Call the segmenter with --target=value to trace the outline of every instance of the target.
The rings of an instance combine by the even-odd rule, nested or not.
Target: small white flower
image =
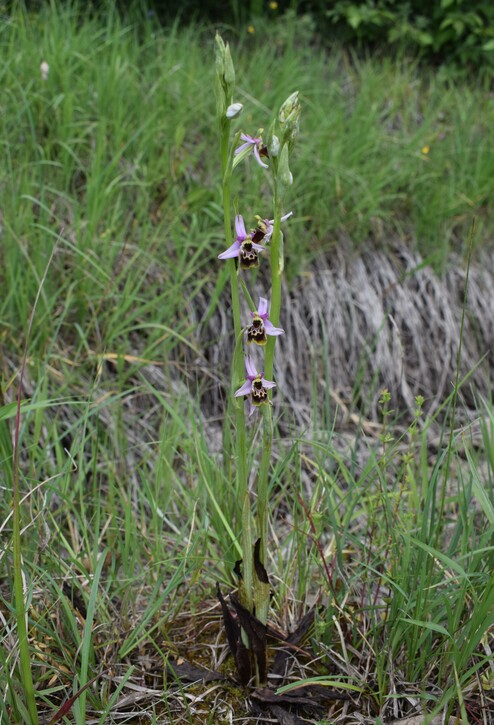
[[[41,77],[43,81],[47,81],[49,73],[49,65],[46,61],[42,61],[44,62],[41,62],[40,67]]]

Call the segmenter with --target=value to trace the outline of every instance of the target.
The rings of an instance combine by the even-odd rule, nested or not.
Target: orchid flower
[[[254,412],[255,408],[270,403],[268,396],[268,390],[276,386],[274,382],[268,381],[264,379],[264,372],[258,373],[251,357],[247,356],[245,359],[245,363],[247,374],[247,378],[243,385],[234,393],[235,397],[245,396],[249,396],[250,408],[249,416]]]
[[[241,215],[236,215],[235,220],[235,224],[236,238],[232,245],[217,257],[223,259],[238,257],[240,258],[240,267],[245,270],[259,266],[258,253],[264,251],[264,247],[254,242],[251,236],[246,233],[244,222]]]
[[[257,215],[258,224],[252,236],[253,241],[257,243],[262,241],[265,244],[269,242],[271,238],[273,232],[274,224],[274,219],[271,220],[267,219],[262,219]],[[293,215],[293,212],[290,212],[285,215],[281,217],[280,221],[283,222]]]
[[[240,137],[243,142],[234,152],[237,155],[248,149],[252,148],[256,160],[259,165],[264,168],[268,168],[268,165],[261,160],[261,155],[268,157],[267,147],[263,143],[262,137],[254,137],[250,135],[242,133]]]
[[[248,343],[253,342],[258,345],[264,346],[267,341],[267,336],[276,336],[284,334],[284,329],[275,327],[268,318],[268,302],[266,298],[260,297],[257,312],[250,312],[253,319],[252,323],[247,329],[247,339]]]

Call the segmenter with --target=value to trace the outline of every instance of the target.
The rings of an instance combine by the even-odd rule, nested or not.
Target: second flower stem
[[[270,318],[275,327],[279,326],[281,305],[281,294],[283,267],[283,256],[280,252],[281,244],[281,206],[278,194],[276,180],[274,186],[274,212],[273,231],[270,244],[271,291]],[[272,380],[274,363],[274,354],[276,337],[270,336],[267,341],[264,365],[264,371],[266,379]]]
[[[257,490],[257,509],[260,543],[259,555],[261,564],[266,567],[267,559],[267,542],[269,526],[268,484],[273,436],[273,428],[271,407],[267,406],[264,411],[263,426],[263,442]],[[283,267],[283,257],[281,251],[281,211],[275,179],[274,192],[274,212],[273,231],[270,247],[271,289],[270,319],[275,327],[279,324],[281,301],[281,287]],[[265,587],[260,584],[255,594],[256,604],[256,614],[264,624],[267,620],[269,605],[269,587]],[[266,379],[272,380],[276,337],[269,336],[266,347],[264,362],[264,372]]]

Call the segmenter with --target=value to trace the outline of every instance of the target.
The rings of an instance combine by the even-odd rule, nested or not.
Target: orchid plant
[[[276,338],[285,332],[280,326],[281,288],[284,265],[283,238],[281,223],[289,219],[293,212],[283,213],[284,196],[293,179],[289,166],[289,157],[298,129],[300,110],[297,91],[282,104],[276,123],[272,124],[265,143],[262,128],[254,136],[244,132],[232,133],[232,124],[242,113],[242,104],[234,102],[235,72],[228,44],[216,35],[216,90],[222,166],[222,189],[225,237],[229,246],[217,256],[229,265],[231,302],[235,339],[232,374],[232,394],[234,402],[236,488],[241,510],[241,528],[240,539],[242,558],[235,568],[238,579],[238,597],[231,593],[230,600],[238,617],[234,618],[218,587],[218,597],[221,604],[229,643],[243,684],[248,684],[254,675],[257,685],[265,684],[267,677],[266,633],[270,594],[269,580],[266,570],[269,509],[267,497],[273,435],[271,396],[277,384],[272,381]],[[247,231],[243,215],[236,213],[233,236],[231,220],[231,185],[233,173],[251,154],[264,174],[270,175],[273,198],[273,219],[257,216],[255,226]],[[252,447],[247,445],[247,431],[244,398],[249,401],[249,419],[258,413],[262,427],[262,445],[255,490],[257,505],[253,516],[248,471],[255,469],[247,459]],[[269,259],[271,278],[270,304],[267,297],[260,297],[257,310],[248,291],[248,274]],[[241,318],[240,292],[242,288],[251,309],[251,320],[245,323]],[[244,353],[246,346],[263,358],[262,368],[251,353]]]

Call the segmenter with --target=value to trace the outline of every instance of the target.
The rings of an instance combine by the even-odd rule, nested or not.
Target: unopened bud
[[[225,65],[224,66],[224,79],[225,79],[227,95],[231,97],[233,93],[235,86],[235,72],[233,63],[228,43],[226,44],[224,58]]]
[[[298,92],[294,92],[282,105],[279,114],[279,120],[282,132],[282,144],[288,143],[292,145],[295,138],[298,134],[299,130],[299,120],[301,111],[301,107],[298,101]]]
[[[44,62],[41,62],[40,67],[41,77],[43,81],[47,81],[49,73],[49,65],[46,61],[42,61]]]
[[[226,45],[221,36],[217,33],[215,37],[215,57],[216,75],[219,83],[219,87],[224,95],[226,105],[230,105],[235,86],[235,72],[228,43]]]
[[[226,117],[229,119],[234,119],[239,117],[243,109],[243,104],[237,102],[232,104],[227,108],[226,113]]]
[[[298,99],[299,92],[297,91],[289,96],[284,102],[281,107],[279,113],[279,120],[281,124],[285,123],[290,115],[295,111],[300,115],[300,105]]]
[[[288,145],[284,144],[282,148],[279,159],[278,170],[278,178],[282,186],[287,187],[291,186],[293,182],[293,176],[290,170],[289,165],[289,154]]]
[[[274,158],[278,156],[280,151],[280,142],[278,137],[274,134],[272,134],[269,141],[268,146],[268,150],[270,157]]]
[[[216,47],[215,50],[215,58],[216,70],[217,74],[223,82],[224,75],[225,63],[225,45],[223,40],[219,33],[216,33],[215,40]]]

